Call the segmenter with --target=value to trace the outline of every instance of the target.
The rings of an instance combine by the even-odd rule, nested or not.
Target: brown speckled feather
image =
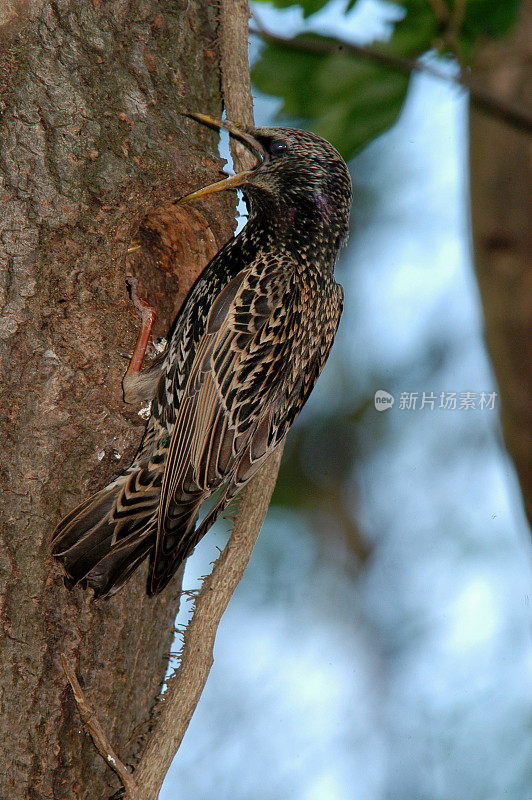
[[[341,289],[336,284],[327,325],[319,330],[313,329],[310,309],[312,294],[307,272],[300,274],[291,255],[271,253],[256,258],[251,268],[238,274],[219,295],[209,314],[204,335],[191,368],[170,443],[160,500],[155,558],[152,574],[152,592],[174,571],[174,562],[179,563],[187,556],[203,533],[203,528],[193,529],[199,506],[214,492],[224,485],[223,500],[216,505],[216,516],[251,477],[284,435],[285,428],[292,423],[292,410],[301,408],[317,377],[328,354],[341,313]],[[215,520],[211,513],[209,523]]]
[[[288,431],[308,397],[329,354],[341,314],[344,293],[334,279],[333,268],[339,245],[347,230],[351,185],[345,164],[330,144],[311,133],[279,129],[249,129],[270,155],[242,186],[251,213],[246,227],[217,254],[194,285],[171,332],[167,352],[141,379],[144,387],[153,387],[152,413],[139,451],[128,470],[102,491],[85,501],[61,522],[54,535],[54,553],[63,563],[72,585],[82,580],[100,595],[112,595],[146,556],[151,555],[148,592],[159,593],[231,499],[241,490]],[[200,525],[196,524],[202,503],[215,494],[215,504]],[[288,153],[276,156],[274,144],[281,141]]]

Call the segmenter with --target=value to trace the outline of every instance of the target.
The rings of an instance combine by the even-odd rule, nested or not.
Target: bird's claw
[[[138,296],[138,280],[135,276],[128,275],[126,278],[126,285],[130,299],[135,309],[141,320],[142,324],[137,343],[128,368],[127,373],[136,372],[140,371],[147,348],[151,340],[151,333],[156,317],[156,313],[149,303]]]

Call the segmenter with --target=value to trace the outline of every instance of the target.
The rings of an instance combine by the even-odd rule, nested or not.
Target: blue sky
[[[417,76],[398,125],[363,151],[350,165],[354,182],[353,234],[336,272],[346,292],[345,312],[333,355],[304,415],[319,417],[338,389],[337,370],[348,370],[354,392],[386,389],[397,398],[392,410],[367,410],[362,426],[363,459],[353,458],[349,490],[354,515],[374,548],[369,564],[360,573],[342,542],[331,540],[326,549],[297,514],[276,510],[269,513],[250,566],[222,622],[216,643],[215,662],[205,693],[161,794],[161,800],[218,798],[316,800],[518,800],[532,797],[530,590],[530,543],[513,468],[502,447],[497,412],[488,410],[400,410],[401,392],[497,391],[483,344],[481,310],[471,261],[468,216],[466,97],[448,83]],[[366,41],[384,29],[382,5],[362,1],[346,27],[336,7],[312,24]],[[226,539],[223,531],[204,540],[187,566],[185,588],[193,587]],[[299,29],[302,20],[294,9],[280,15],[260,5],[261,19],[287,35]],[[270,125],[278,101],[257,98],[256,123]],[[385,426],[384,445],[374,434]]]

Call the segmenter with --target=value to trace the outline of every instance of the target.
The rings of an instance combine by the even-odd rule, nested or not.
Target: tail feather
[[[94,547],[99,540],[106,537],[105,525],[102,529],[102,523],[108,521],[112,510],[117,498],[117,491],[107,487],[86,499],[64,518],[55,529],[53,536],[53,553],[55,557],[59,558],[66,554],[72,549],[76,550],[86,539],[90,540],[90,546]],[[106,536],[112,536],[114,525]]]
[[[53,535],[52,553],[62,564],[67,575],[67,583],[70,588],[81,582],[95,590],[95,596],[110,596],[121,587],[134,570],[147,557],[154,546],[157,521],[158,497],[156,492],[139,493],[136,498],[128,492],[135,483],[135,475],[125,474],[103,489],[85,500],[60,522]]]
[[[112,596],[120,589],[136,569],[151,552],[155,542],[155,528],[151,527],[140,541],[136,536],[129,542],[123,543],[110,550],[104,558],[86,574],[82,581],[83,586],[92,588],[96,598]]]
[[[148,579],[148,593],[153,595],[161,592],[166,586],[176,571],[180,563],[189,557],[197,544],[222,513],[234,496],[234,487],[232,483],[222,493],[200,524],[196,527],[199,509],[202,499],[183,508],[181,504],[175,506],[165,520],[165,534],[163,543],[154,553],[150,566],[150,571]],[[172,519],[173,525],[168,529],[168,518]]]

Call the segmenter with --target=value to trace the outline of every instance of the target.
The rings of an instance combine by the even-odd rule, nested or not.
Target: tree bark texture
[[[170,200],[220,177],[216,134],[179,115],[186,110],[199,110],[220,115],[217,14],[209,0],[45,0],[4,5],[0,12],[0,425],[2,439],[0,553],[0,799],[104,800],[119,785],[83,730],[59,659],[63,651],[85,682],[87,694],[116,750],[127,764],[136,765],[149,731],[150,717],[164,678],[179,599],[178,579],[157,599],[145,595],[146,569],[140,570],[112,600],[95,603],[84,590],[66,591],[60,570],[50,559],[50,536],[56,522],[86,494],[99,488],[130,463],[145,426],[138,409],[123,404],[121,381],[139,326],[125,293],[125,274],[137,275],[141,293],[159,312],[155,335],[164,336],[193,280],[232,231],[231,199],[220,196],[208,197],[198,210],[173,207]],[[125,255],[132,237],[141,243],[141,251]]]
[[[470,146],[472,221],[476,268],[485,317],[486,338],[500,392],[503,430],[507,448],[514,461],[521,486],[527,515],[532,524],[532,288],[530,207],[530,175],[532,156],[532,144],[529,136],[472,108],[470,115]],[[532,97],[532,2],[528,0],[523,4],[521,20],[513,37],[503,41],[490,43],[481,48],[473,71],[474,77],[495,94],[522,106],[530,108]]]

